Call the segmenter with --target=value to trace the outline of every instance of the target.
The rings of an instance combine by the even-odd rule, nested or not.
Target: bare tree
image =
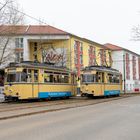
[[[7,63],[9,60],[13,60],[15,56],[14,57],[15,52],[15,48],[12,48],[16,45],[14,43],[13,45],[15,35],[16,35],[19,30],[20,30],[21,26],[17,26],[17,25],[21,25],[23,22],[23,17],[24,15],[20,12],[19,11],[19,7],[17,3],[15,3],[11,0],[4,0],[2,4],[0,1],[0,66],[7,64]]]
[[[140,41],[140,25],[136,25],[138,26],[134,26],[132,29],[132,39],[135,41]]]

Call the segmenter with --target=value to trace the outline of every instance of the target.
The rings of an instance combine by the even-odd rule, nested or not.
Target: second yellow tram
[[[81,81],[81,96],[105,96],[116,95],[120,95],[120,94],[122,90],[122,76],[120,72],[118,70],[106,67],[100,66],[89,66],[91,67],[86,67],[86,68],[82,70]]]

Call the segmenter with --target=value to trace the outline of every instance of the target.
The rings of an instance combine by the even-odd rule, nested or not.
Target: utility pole
[[[126,90],[125,84],[126,82],[125,75],[125,71],[126,73],[125,67],[126,63],[125,65],[125,54],[123,54],[123,74],[124,72],[123,80],[124,90],[124,94]]]

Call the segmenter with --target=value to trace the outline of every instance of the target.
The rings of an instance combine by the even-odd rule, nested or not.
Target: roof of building
[[[9,25],[1,25],[0,28],[0,35],[14,34],[19,35],[38,35],[42,34],[41,35],[51,34],[55,35],[54,34],[58,35],[56,34],[61,35],[67,35],[68,33],[64,31],[57,28],[53,27],[49,25],[18,25],[14,26],[13,24],[13,26]]]
[[[103,45],[105,46],[109,49],[113,51],[117,51],[124,50],[130,53],[134,54],[138,56],[140,56],[140,54],[138,54],[132,51],[127,49],[113,44],[107,43]]]
[[[75,37],[81,40],[85,41],[89,43],[94,44],[104,49],[110,49],[108,48],[107,47],[103,45],[88,39],[84,38],[78,36],[67,32],[52,26],[48,25],[1,25],[0,28],[0,35],[70,35]]]
[[[107,43],[105,44],[104,45],[104,46],[112,50],[123,50],[125,48],[119,47],[119,46],[108,43]]]
[[[112,50],[110,49],[104,45],[90,40],[86,38],[81,38],[84,40],[88,42],[96,45],[97,46],[101,47],[103,49]]]

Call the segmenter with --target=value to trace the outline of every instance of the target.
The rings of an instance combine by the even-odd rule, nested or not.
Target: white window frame
[[[23,38],[15,38],[15,47],[18,48],[23,48]]]

